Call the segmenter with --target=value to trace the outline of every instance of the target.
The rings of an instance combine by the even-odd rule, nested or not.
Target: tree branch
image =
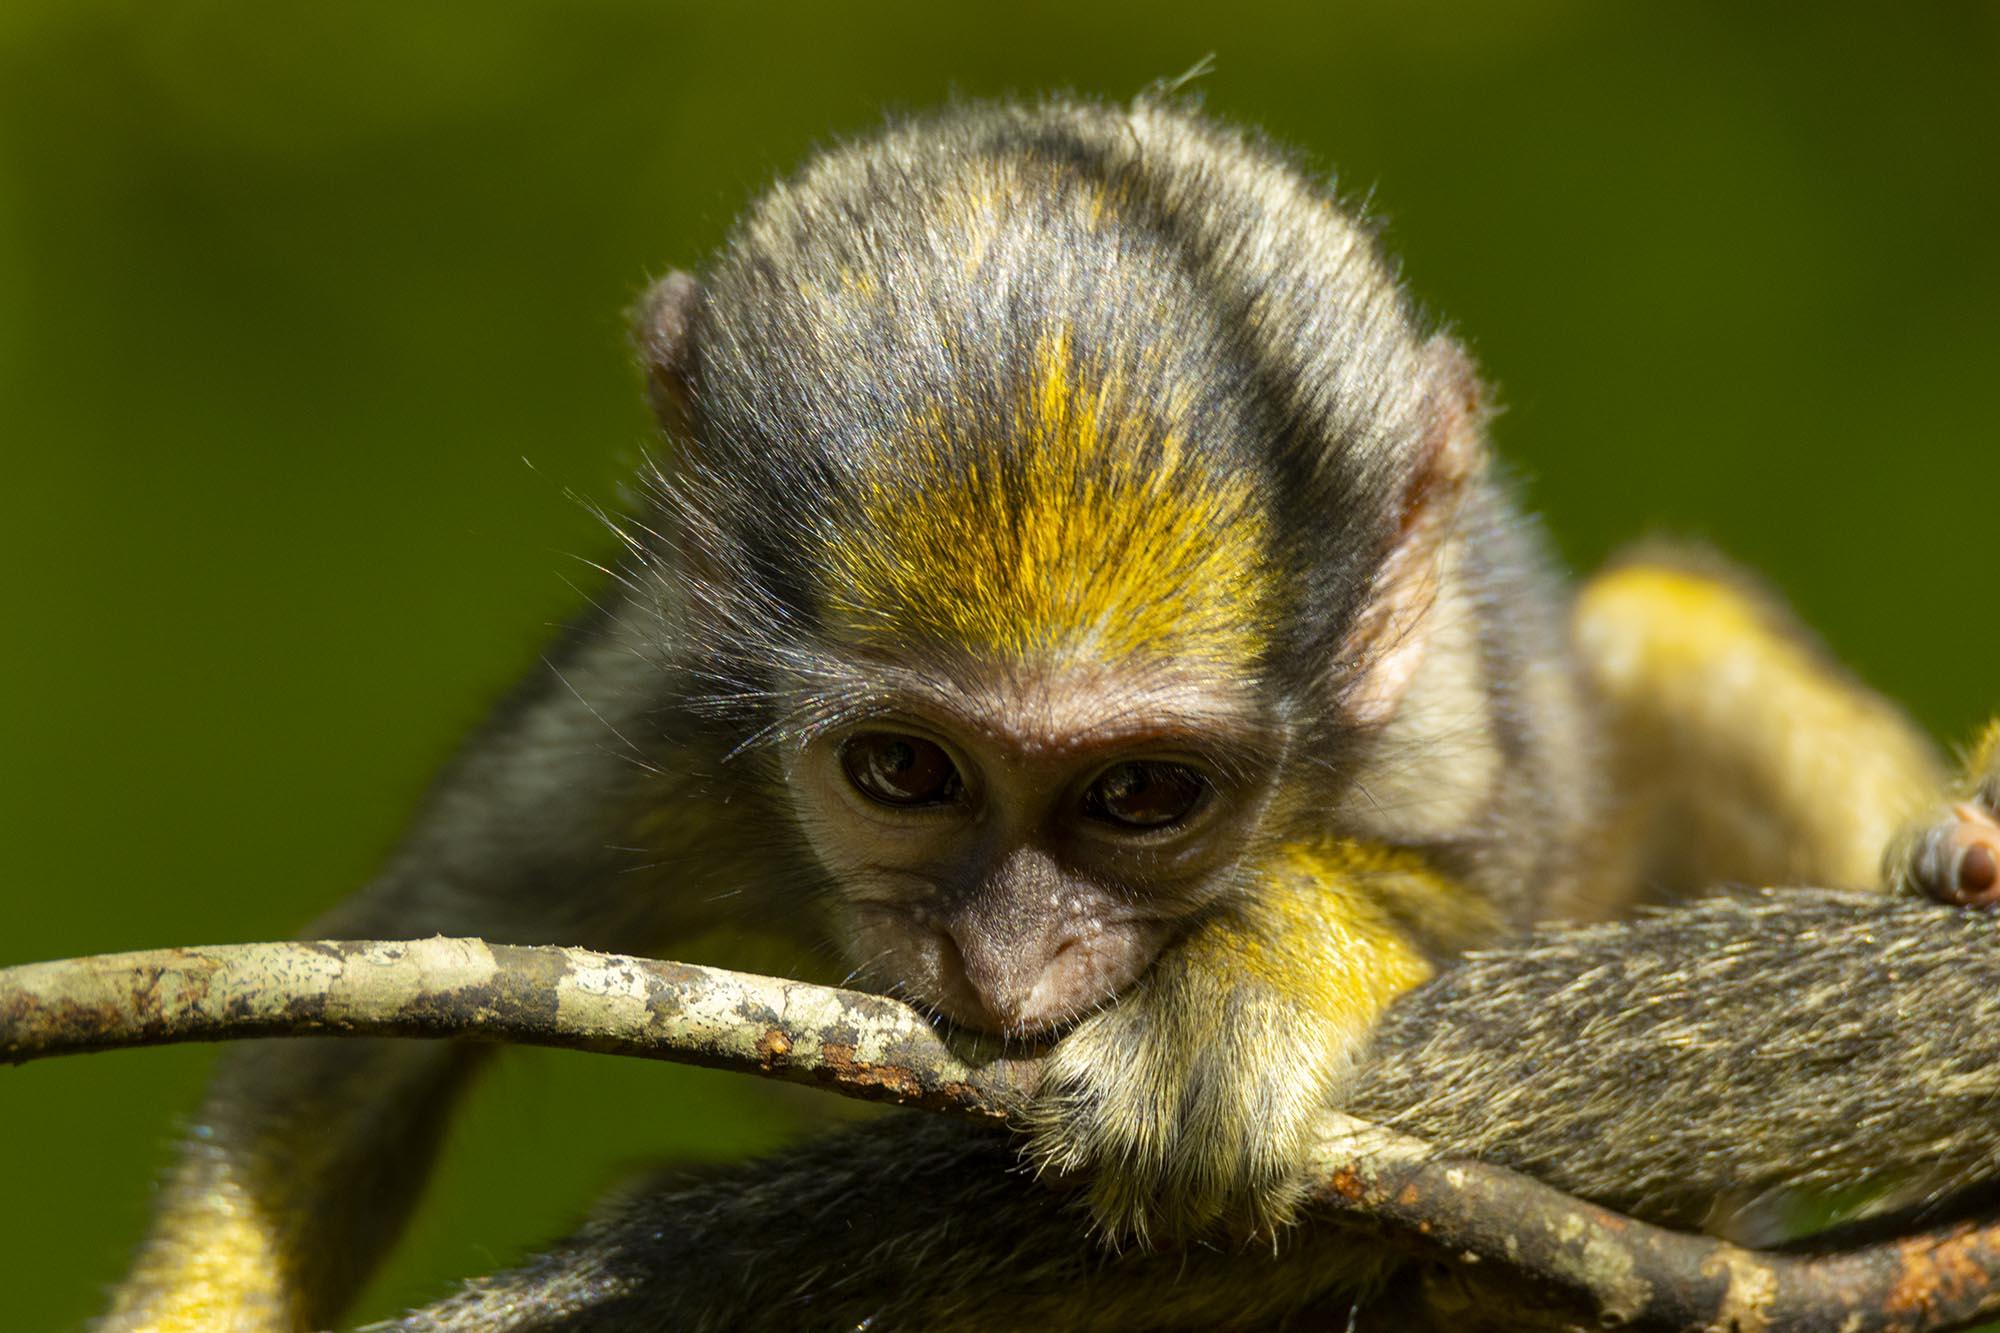
[[[853,1098],[914,1106],[997,1123],[1033,1086],[1038,1067],[1033,1058],[1007,1058],[989,1039],[941,1034],[906,1005],[880,996],[701,966],[567,948],[492,945],[478,939],[435,938],[384,942],[286,942],[146,951],[31,964],[0,970],[0,1063],[150,1045],[281,1036],[339,1036],[447,1038],[560,1048],[674,1061],[816,1084]]]
[[[279,943],[152,951],[33,964],[0,970],[0,1062],[128,1047],[284,1035],[431,1037],[528,1044],[666,1059],[812,1083],[843,1094],[999,1124],[1033,1091],[1038,1062],[979,1039],[947,1038],[901,1002],[804,983],[576,949],[504,946],[444,937],[409,942]],[[1955,1328],[2000,1310],[2000,1222],[1951,1224],[1846,1251],[1808,1256],[1758,1252],[1628,1219],[1497,1166],[1442,1155],[1417,1139],[1329,1112],[1316,1158],[1318,1210],[1449,1262],[1456,1281],[1505,1290],[1511,1305],[1541,1311],[1550,1322],[1611,1320],[1629,1329],[1821,1329],[1902,1333]]]

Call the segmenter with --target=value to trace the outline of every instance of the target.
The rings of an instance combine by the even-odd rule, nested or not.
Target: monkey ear
[[[1490,414],[1474,362],[1452,337],[1437,333],[1427,340],[1420,352],[1425,365],[1425,395],[1422,408],[1425,436],[1422,459],[1405,498],[1404,526],[1407,530],[1440,496],[1455,506],[1467,482],[1485,468],[1486,452],[1485,424]]]
[[[1477,373],[1469,356],[1448,335],[1431,336],[1420,351],[1424,364],[1418,448],[1395,509],[1387,551],[1365,604],[1339,655],[1345,675],[1340,704],[1354,725],[1375,726],[1389,721],[1429,648],[1435,604],[1446,584],[1447,564],[1457,558],[1450,541],[1468,485],[1483,470],[1486,454],[1484,424],[1488,415]]]
[[[684,434],[688,422],[693,364],[694,324],[704,293],[696,277],[683,271],[672,271],[652,285],[636,308],[632,338],[647,376],[648,397],[658,420],[670,433]]]

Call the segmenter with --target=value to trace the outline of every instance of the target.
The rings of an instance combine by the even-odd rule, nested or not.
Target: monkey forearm
[[[1633,857],[1632,880],[1657,900],[1700,893],[1719,883],[1803,883],[1856,888],[1875,886],[1883,849],[1900,827],[1937,797],[1946,773],[1935,747],[1896,706],[1862,686],[1831,660],[1768,594],[1714,557],[1675,553],[1659,561],[1616,564],[1580,589],[1574,608],[1573,635],[1579,666],[1602,708],[1613,750],[1615,790],[1628,825],[1608,842]]]
[[[228,1052],[163,1192],[152,1229],[107,1321],[107,1328],[282,1330],[321,1326],[337,1313],[396,1234],[424,1179],[438,1139],[477,1056],[467,1047],[397,1042],[269,1042]],[[406,938],[437,933],[470,934],[505,942],[581,944],[632,952],[653,948],[672,926],[673,896],[626,864],[640,766],[617,748],[623,684],[637,660],[600,637],[573,634],[441,781],[403,845],[378,881],[307,927],[308,938]]]
[[[1203,920],[1115,1004],[1083,1021],[1052,1051],[1032,1116],[1032,1159],[1041,1169],[1089,1177],[1088,1206],[1110,1236],[1176,1240],[1205,1231],[1268,1231],[1290,1219],[1316,1120],[1385,1004],[1430,975],[1431,965],[1398,918],[1428,907],[1440,919],[1450,911],[1453,887],[1411,854],[1336,838],[1275,847],[1240,900]]]
[[[479,1060],[480,1048],[438,1042],[258,1042],[228,1051],[162,1194],[155,1225],[102,1328],[124,1330],[285,1330],[322,1327],[333,1318],[400,1230],[402,1218],[419,1191],[457,1095]]]

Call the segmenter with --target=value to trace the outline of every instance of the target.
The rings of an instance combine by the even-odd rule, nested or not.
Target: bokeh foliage
[[[281,937],[366,875],[435,763],[574,601],[605,541],[571,493],[607,500],[648,436],[619,313],[651,272],[699,261],[748,194],[823,138],[947,96],[1068,87],[1119,98],[1216,52],[1207,101],[1339,165],[1344,189],[1372,197],[1425,300],[1453,317],[1503,391],[1498,434],[1571,562],[1586,566],[1637,533],[1698,535],[1767,571],[1846,659],[1953,737],[1996,702],[1988,529],[2000,323],[1998,10],[1989,4],[1441,3],[873,6],[495,0],[475,5],[7,0],[0,17],[0,963],[141,946]],[[407,1246],[366,1302],[381,1314],[550,1234],[636,1159],[748,1152],[781,1140],[800,1113],[722,1078],[585,1057],[514,1056],[489,1081]],[[151,1176],[211,1057],[190,1048],[0,1070],[0,1325],[69,1328],[94,1308],[141,1226]]]

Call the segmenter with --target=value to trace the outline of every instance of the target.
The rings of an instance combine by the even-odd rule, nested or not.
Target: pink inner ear
[[[1426,551],[1421,559],[1405,560],[1415,543],[1405,540],[1392,555],[1372,603],[1349,639],[1350,648],[1341,654],[1343,662],[1360,662],[1360,671],[1342,695],[1341,706],[1355,725],[1367,727],[1386,723],[1395,712],[1425,655],[1430,635],[1430,611],[1440,588],[1440,551]],[[1408,567],[1392,575],[1389,570],[1400,563]]]
[[[1424,405],[1426,437],[1419,465],[1406,488],[1397,529],[1369,600],[1339,658],[1344,663],[1360,663],[1358,674],[1343,693],[1342,706],[1356,726],[1380,725],[1393,715],[1423,659],[1430,637],[1430,615],[1439,593],[1452,517],[1467,481],[1484,465],[1484,413],[1476,372],[1469,358],[1450,338],[1438,334],[1425,345],[1431,381]]]

